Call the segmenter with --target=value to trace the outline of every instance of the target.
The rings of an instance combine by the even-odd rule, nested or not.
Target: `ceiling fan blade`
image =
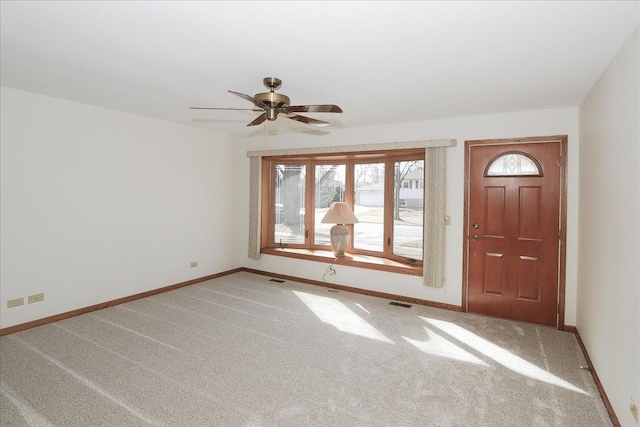
[[[249,95],[244,94],[242,93],[229,90],[228,92],[240,97],[253,103],[255,102],[254,98]]]
[[[325,105],[309,105],[287,106],[286,109],[290,112],[313,112],[334,113],[342,113],[343,111],[339,106],[331,104]]]
[[[238,108],[233,108],[213,107],[189,107],[190,109],[197,110],[219,110],[240,111],[254,111],[258,112],[259,111],[263,111],[262,109]]]
[[[263,113],[250,123],[246,126],[254,126],[262,124],[266,119],[266,113]]]
[[[255,105],[261,108],[266,109],[270,108],[268,105],[248,95],[242,93],[229,90],[228,92],[233,94],[253,103]]]
[[[284,112],[280,113],[280,115],[289,119],[313,125],[319,127],[324,127],[329,125],[331,123],[311,118],[295,114],[285,110]]]

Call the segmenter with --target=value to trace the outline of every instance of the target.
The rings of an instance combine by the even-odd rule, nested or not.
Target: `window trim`
[[[387,150],[379,150],[375,152],[359,152],[309,155],[267,156],[262,157],[262,195],[262,231],[260,252],[288,256],[296,255],[302,249],[307,257],[312,256],[314,252],[331,251],[329,246],[315,244],[315,209],[307,210],[315,205],[315,166],[321,164],[345,165],[345,202],[354,207],[354,168],[356,164],[385,163],[384,218],[393,218],[394,188],[394,162],[402,161],[424,160],[424,148],[413,149]],[[288,164],[305,165],[306,169],[304,202],[305,206],[304,228],[305,232],[305,243],[280,245],[275,240],[275,212],[271,208],[275,200],[275,164]],[[393,254],[393,220],[385,219],[383,233],[383,251],[381,252],[354,248],[354,227],[350,224],[350,239],[347,251],[350,255],[360,259],[377,258],[413,267],[422,271],[423,267],[423,260],[414,260]],[[423,199],[425,190],[423,186]]]

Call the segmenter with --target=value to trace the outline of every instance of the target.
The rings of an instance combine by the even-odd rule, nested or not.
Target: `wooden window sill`
[[[402,263],[384,258],[371,256],[347,253],[344,257],[340,257],[336,259],[331,251],[293,248],[262,248],[260,253],[265,254],[302,259],[319,262],[332,263],[336,265],[343,265],[355,267],[397,273],[418,276],[423,276],[423,266],[416,266]]]

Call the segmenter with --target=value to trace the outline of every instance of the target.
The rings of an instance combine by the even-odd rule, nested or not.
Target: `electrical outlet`
[[[193,268],[198,266],[198,262],[191,262],[190,264],[190,268]]]
[[[11,308],[23,305],[24,303],[24,298],[22,297],[20,298],[18,298],[10,300],[7,301],[7,308]]]
[[[28,296],[28,304],[30,304],[42,301],[44,300],[44,293],[38,293],[40,294],[36,294]]]
[[[630,397],[630,410],[637,424],[638,422],[639,424],[639,418],[638,407],[632,397]]]

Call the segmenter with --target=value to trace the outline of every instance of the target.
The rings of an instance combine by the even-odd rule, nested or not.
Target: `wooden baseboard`
[[[616,427],[620,427],[621,425],[616,415],[596,372],[589,356],[586,348],[576,327],[569,325],[565,325],[564,330],[568,332],[573,333],[576,337],[592,375],[592,376],[600,394],[602,400],[614,426]]]
[[[351,287],[330,283],[325,283],[320,281],[285,275],[247,268],[242,268],[241,270],[246,272],[287,280],[325,287],[355,293],[378,297],[398,301],[419,305],[427,306],[449,310],[460,312],[463,312],[462,307],[450,304],[436,302],[381,292]]]
[[[0,329],[0,336],[2,336],[18,332],[47,324],[66,319],[91,312],[132,301],[194,284],[206,281],[238,272],[242,271],[242,268],[237,268],[219,273],[198,278],[148,291],[117,299],[74,310],[67,312],[8,327]]]

